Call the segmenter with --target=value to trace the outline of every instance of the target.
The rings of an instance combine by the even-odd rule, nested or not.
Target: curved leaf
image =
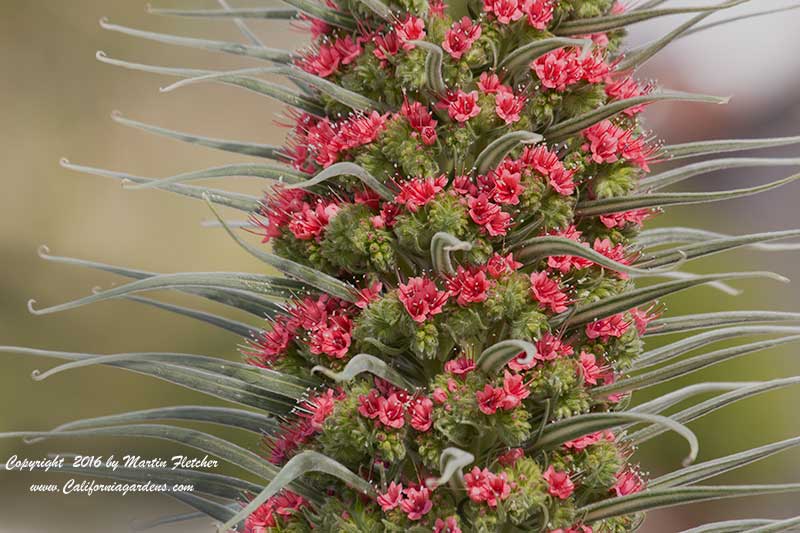
[[[694,461],[699,451],[699,444],[693,432],[683,425],[663,416],[643,413],[623,412],[611,412],[609,413],[592,413],[579,415],[554,422],[546,426],[539,439],[527,446],[531,448],[546,450],[555,448],[565,443],[583,436],[613,427],[626,422],[655,424],[669,429],[683,437],[689,444],[690,452],[683,464],[688,464]]]
[[[586,513],[584,520],[588,523],[638,512],[699,502],[725,498],[765,495],[800,491],[800,484],[776,484],[774,485],[755,485],[672,487],[649,490],[625,496],[605,500],[577,509],[579,514]]]
[[[393,22],[395,17],[390,8],[384,3],[380,0],[356,0],[362,4],[376,15],[381,18],[389,22]]]
[[[498,372],[511,360],[525,352],[525,357],[518,362],[522,365],[526,365],[532,363],[537,352],[535,345],[526,341],[513,339],[509,339],[497,343],[484,350],[479,357],[477,361],[477,365],[481,370],[487,374],[492,374]]]
[[[613,384],[595,388],[591,392],[592,396],[601,397],[623,391],[636,390],[677,378],[730,359],[772,347],[800,340],[800,335],[794,335],[775,339],[766,340],[720,350],[697,356],[648,372],[621,380]]]
[[[718,522],[708,524],[685,530],[680,533],[741,533],[744,528],[772,524],[776,520],[766,519],[743,519],[739,520],[734,520]]]
[[[707,283],[722,280],[757,278],[766,278],[788,283],[788,278],[769,272],[735,272],[707,275],[699,275],[692,279],[671,281],[636,289],[577,307],[573,313],[569,311],[556,316],[551,321],[552,325],[559,325],[565,322],[568,327],[575,327],[619,313],[671,294]]]
[[[184,183],[188,181],[226,177],[238,176],[257,177],[275,180],[281,183],[295,184],[306,179],[306,175],[288,167],[275,165],[243,164],[233,164],[180,174],[165,178],[143,183],[126,185],[126,189],[135,190],[153,188],[162,188],[166,185],[171,184]]]
[[[614,14],[597,17],[573,20],[560,24],[555,30],[556,35],[578,35],[609,31],[624,28],[633,24],[664,16],[698,13],[712,12],[739,4],[742,0],[733,0],[716,6],[663,8],[659,9],[642,9],[627,11],[621,14]]]
[[[249,214],[258,211],[261,206],[261,200],[256,197],[244,194],[214,189],[178,184],[165,184],[158,189],[201,200],[205,194],[214,203],[243,211]],[[148,183],[160,181],[119,172],[74,164],[63,158],[60,162],[62,167],[75,171],[87,174],[112,178],[135,183]]]
[[[129,295],[133,293],[153,290],[189,288],[218,288],[248,291],[277,298],[291,298],[297,295],[308,293],[308,287],[303,284],[288,279],[241,272],[187,272],[185,273],[163,274],[156,275],[103,291],[69,302],[38,310],[34,309],[35,300],[30,300],[28,306],[31,313],[38,315],[44,315],[76,308],[85,305]]]
[[[669,408],[685,400],[701,394],[712,392],[736,390],[760,383],[761,382],[705,382],[684,387],[666,394],[661,395],[654,399],[634,407],[629,410],[632,412],[638,412],[654,414],[659,414]]]
[[[209,313],[156,300],[135,296],[127,296],[126,299],[154,307],[199,320],[218,327],[246,339],[252,339],[259,335],[260,330],[242,322],[237,321]]]
[[[800,334],[800,327],[774,326],[741,326],[714,330],[698,334],[645,352],[634,361],[630,367],[632,371],[636,371],[653,366],[678,357],[686,353],[711,344],[743,336],[781,334]]]
[[[296,18],[298,14],[298,10],[291,8],[255,8],[217,9],[178,9],[156,8],[148,6],[147,12],[154,15],[178,16],[183,17],[216,18],[247,18],[270,19],[286,20]]]
[[[452,263],[451,256],[451,252],[458,251],[468,251],[472,249],[473,245],[469,242],[462,241],[454,236],[446,232],[437,232],[431,240],[431,257],[434,270],[439,274],[452,275],[456,275],[456,270]]]
[[[177,492],[169,493],[172,497],[186,504],[208,516],[218,521],[223,521],[228,520],[234,516],[239,506],[226,505],[186,492],[181,493]]]
[[[666,474],[649,482],[648,487],[658,487],[688,486],[750,464],[796,446],[800,445],[800,437],[793,438],[770,444],[694,465]]]
[[[718,20],[704,25],[686,33],[684,36],[688,36],[700,32],[716,27],[743,20],[794,10],[800,8],[800,5],[791,5],[785,7],[773,9],[757,11],[734,17]]]
[[[167,137],[188,143],[233,153],[276,160],[283,160],[282,147],[270,145],[218,139],[199,136],[167,129],[126,118],[119,112],[113,112],[112,119],[116,122],[123,125],[143,130],[149,133]]]
[[[425,64],[425,77],[426,83],[431,91],[435,94],[445,94],[447,87],[442,72],[442,67],[444,54],[443,50],[439,45],[421,40],[410,40],[408,43],[423,49],[427,52]]]
[[[800,144],[800,136],[789,137],[754,139],[738,139],[716,140],[709,141],[705,140],[664,146],[662,150],[668,160],[675,160],[692,157],[740,151],[744,151]]]
[[[740,246],[748,246],[761,251],[793,251],[800,250],[800,243],[780,244],[770,244],[768,241],[790,238],[800,234],[800,230],[791,230],[761,233],[739,236],[732,236],[694,228],[678,227],[671,228],[659,228],[643,232],[637,238],[637,244],[643,247],[654,247],[677,242],[692,244],[679,247],[688,255],[699,252],[708,255],[708,251],[704,250],[703,245],[708,246],[711,254]],[[660,257],[675,252],[674,250],[665,250],[645,254],[643,261],[656,257]]]
[[[364,353],[359,353],[350,359],[343,370],[337,373],[326,367],[319,365],[312,367],[312,373],[321,373],[327,377],[337,382],[341,382],[350,381],[359,375],[366,372],[379,377],[387,381],[400,388],[407,390],[414,390],[415,387],[411,384],[398,372],[390,367],[383,361],[372,355]]]
[[[136,37],[168,44],[245,56],[280,63],[288,63],[296,59],[295,55],[288,51],[258,46],[254,46],[231,42],[227,42],[193,38],[145,31],[110,23],[107,18],[102,18],[99,25],[104,29],[117,32]]]
[[[475,459],[474,455],[458,448],[452,447],[448,447],[443,450],[440,456],[440,472],[441,474],[439,478],[430,478],[426,480],[426,486],[432,490],[450,481],[454,475],[457,476],[456,483],[462,488],[464,484],[463,473],[463,468],[473,463]]]
[[[576,209],[576,214],[583,216],[594,216],[640,209],[656,207],[660,208],[677,205],[687,205],[720,201],[741,198],[778,188],[800,179],[800,173],[787,178],[755,187],[713,192],[702,192],[658,193],[616,197],[579,203]]]
[[[477,157],[474,165],[479,174],[484,174],[493,169],[504,159],[509,152],[521,144],[535,144],[543,140],[543,137],[539,134],[527,131],[512,131],[501,136],[493,141],[483,149]]]
[[[789,322],[800,321],[800,313],[769,311],[728,311],[726,312],[706,313],[655,319],[649,323],[646,336],[653,336],[728,325],[757,323],[762,322]]]
[[[670,418],[681,423],[688,423],[733,403],[756,395],[792,385],[800,384],[800,376],[791,378],[777,379],[737,389],[710,399],[671,415]],[[653,428],[646,428],[629,435],[629,441],[638,444],[655,437],[663,432]]]
[[[544,134],[549,143],[561,141],[603,120],[632,107],[662,101],[674,101],[719,104],[727,104],[730,98],[676,91],[666,91],[662,90],[645,95],[614,101],[582,114],[578,116],[556,124],[547,129]]]
[[[282,490],[300,477],[312,472],[323,473],[336,477],[362,493],[372,497],[376,496],[374,488],[367,482],[333,459],[314,451],[304,451],[295,456],[277,473],[264,490],[260,493],[232,518],[222,525],[219,530],[226,531],[248,516],[267,500]]]
[[[646,177],[639,181],[640,190],[654,191],[686,180],[696,176],[721,170],[756,167],[783,167],[800,166],[800,158],[721,158],[690,164]]]
[[[539,39],[519,47],[510,52],[500,63],[498,67],[498,71],[504,70],[512,77],[518,72],[528,67],[532,61],[545,54],[551,51],[568,46],[581,47],[583,51],[583,56],[588,55],[594,43],[589,39],[574,39],[559,37]]]
[[[784,520],[776,521],[770,524],[766,524],[748,529],[743,533],[777,533],[794,530],[800,525],[800,517],[795,517]]]
[[[531,239],[521,244],[522,248],[519,253],[519,260],[528,265],[534,264],[540,260],[552,256],[577,256],[591,261],[610,270],[632,274],[648,275],[660,272],[659,269],[639,268],[615,261],[587,246],[563,237],[545,236]],[[679,260],[676,264],[669,268],[678,268],[683,262]]]
[[[209,199],[207,198],[206,203],[232,239],[241,247],[252,255],[287,275],[294,277],[310,286],[348,302],[355,302],[358,297],[358,291],[349,284],[329,275],[312,268],[264,251],[252,246],[243,240],[225,223]]]
[[[348,162],[340,162],[332,165],[323,170],[310,179],[304,181],[296,182],[286,187],[288,189],[299,188],[308,189],[313,186],[324,182],[335,177],[346,176],[353,176],[357,178],[368,187],[377,193],[386,201],[394,201],[396,194],[391,189],[379,181],[362,167],[354,163]]]
[[[698,274],[682,271],[669,271],[665,272],[659,272],[648,274],[647,277],[653,277],[678,280],[688,280],[697,279]],[[712,281],[707,284],[708,287],[713,288],[731,296],[738,296],[742,294],[741,290],[737,289],[726,283],[719,281]],[[645,277],[635,274],[634,274],[629,277],[634,278]]]

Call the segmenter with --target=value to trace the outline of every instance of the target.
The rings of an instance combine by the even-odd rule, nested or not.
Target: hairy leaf
[[[497,343],[487,348],[482,352],[477,361],[477,366],[484,372],[491,375],[498,372],[511,360],[525,352],[525,357],[519,360],[519,364],[524,365],[532,363],[537,352],[535,345],[526,341],[514,339],[509,339]]]
[[[762,322],[791,322],[800,321],[800,313],[772,311],[728,311],[722,312],[695,314],[656,319],[649,323],[646,336],[653,336],[728,325],[757,323]]]
[[[496,139],[483,149],[477,157],[474,165],[479,174],[483,174],[496,167],[509,152],[521,144],[535,144],[543,140],[542,136],[533,132],[523,131],[514,131],[505,134]]]
[[[354,163],[348,162],[336,163],[321,171],[313,177],[307,180],[294,183],[286,187],[287,189],[299,188],[308,189],[313,186],[324,182],[335,177],[346,176],[353,176],[357,178],[368,187],[377,193],[386,201],[394,201],[396,194],[390,188],[379,181],[362,167]]]
[[[740,151],[744,151],[800,144],[800,136],[789,137],[754,139],[730,139],[726,140],[698,141],[664,146],[662,151],[666,156],[666,160],[675,160],[692,157]]]
[[[646,191],[655,191],[691,178],[695,176],[726,169],[757,167],[783,167],[800,166],[800,159],[796,158],[721,158],[687,165],[645,177],[639,181],[640,189]]]
[[[407,390],[414,390],[414,386],[407,381],[400,373],[390,367],[387,363],[372,355],[364,353],[360,353],[352,357],[341,372],[335,372],[325,366],[317,365],[312,368],[312,373],[320,373],[337,382],[344,382],[353,380],[355,377],[363,373],[368,373],[381,378],[400,388]]]
[[[461,240],[446,232],[437,232],[431,240],[431,257],[434,270],[439,274],[452,275],[456,275],[456,270],[453,265],[451,257],[451,252],[458,251],[467,251],[472,249],[472,244]]]

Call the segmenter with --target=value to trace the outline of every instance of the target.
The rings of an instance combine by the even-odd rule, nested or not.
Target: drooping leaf
[[[419,40],[412,40],[408,42],[427,51],[425,66],[425,77],[426,83],[431,91],[435,94],[442,95],[446,92],[447,86],[443,77],[442,68],[444,53],[442,49],[439,45],[425,41]]]
[[[143,130],[153,134],[167,137],[185,142],[219,150],[275,160],[283,160],[284,156],[281,147],[270,145],[218,139],[194,135],[167,129],[133,120],[123,116],[118,112],[113,112],[112,119],[116,122],[123,125]]]
[[[389,22],[393,22],[395,17],[390,8],[384,3],[380,0],[356,0],[362,4],[379,17]]]
[[[324,455],[314,451],[304,451],[294,456],[273,478],[264,490],[260,493],[232,518],[223,524],[219,529],[223,531],[227,531],[249,515],[270,498],[299,478],[311,472],[327,474],[336,477],[365,495],[375,497],[375,490],[369,483],[339,463]]]
[[[777,326],[763,325],[753,325],[716,329],[695,335],[645,352],[637,358],[630,367],[633,372],[662,363],[678,357],[686,353],[711,344],[743,336],[757,335],[800,334],[800,327]]]
[[[472,244],[461,240],[446,232],[437,232],[431,240],[431,258],[434,270],[439,274],[450,275],[455,275],[456,271],[452,262],[451,253],[455,251],[468,251],[472,249]]]
[[[485,373],[491,375],[498,372],[511,360],[525,352],[525,357],[519,360],[519,364],[524,365],[531,364],[534,360],[534,358],[537,353],[536,346],[529,342],[516,339],[509,339],[497,343],[487,348],[482,352],[477,361],[477,366]]]
[[[547,129],[544,134],[549,143],[559,142],[591,126],[632,107],[663,101],[690,102],[718,104],[727,104],[730,98],[676,91],[659,90],[648,94],[615,101],[586,112],[578,116],[556,124]]]
[[[306,175],[288,167],[275,165],[243,164],[233,164],[180,174],[143,183],[127,185],[126,189],[135,190],[153,188],[162,188],[166,185],[198,180],[238,176],[258,177],[270,179],[283,183],[293,184],[301,182],[306,179]]]
[[[669,271],[665,272],[657,272],[648,274],[646,277],[651,277],[678,280],[688,280],[697,279],[699,274],[683,271]],[[731,296],[736,296],[741,295],[742,291],[733,287],[730,285],[721,281],[714,281],[707,283],[708,287],[713,288]],[[631,273],[630,278],[635,279],[646,276]]]
[[[568,327],[575,327],[619,313],[627,311],[639,305],[644,304],[671,294],[710,282],[724,280],[756,278],[765,278],[783,282],[789,282],[787,278],[771,272],[736,272],[707,275],[699,275],[692,279],[671,281],[636,289],[577,307],[574,311],[569,311],[556,316],[551,321],[552,325],[557,326],[565,322]]]
[[[718,241],[729,239],[747,238],[751,236],[733,236],[695,228],[677,227],[659,228],[643,231],[637,238],[637,244],[643,248],[649,248],[676,243],[703,243],[711,241]],[[763,241],[746,243],[746,246],[762,251],[776,252],[800,250],[800,243],[775,244]],[[758,236],[765,236],[776,235],[776,239],[782,238],[783,232],[767,232],[753,235]],[[661,251],[645,254],[649,256],[659,255],[666,252]]]
[[[452,447],[448,447],[443,450],[440,456],[440,477],[426,479],[426,485],[432,490],[451,481],[454,475],[457,477],[454,481],[459,487],[464,487],[463,469],[475,461],[474,455],[458,448]]]
[[[129,300],[151,306],[195,319],[213,325],[230,332],[242,338],[249,339],[255,338],[261,331],[244,323],[213,314],[202,311],[142,297],[136,296],[126,296],[125,298]]]
[[[800,144],[800,136],[789,137],[754,139],[730,139],[726,140],[698,141],[664,146],[662,150],[668,160],[675,160],[692,157],[740,151],[744,151]]]
[[[684,463],[688,464],[694,461],[699,451],[699,444],[693,432],[683,425],[663,416],[643,413],[625,412],[611,412],[607,413],[592,413],[579,415],[556,421],[545,427],[540,437],[536,442],[532,442],[528,447],[539,450],[548,450],[580,437],[617,426],[623,423],[644,423],[662,426],[671,430],[683,437],[690,446],[690,452]]]
[[[357,178],[368,187],[377,193],[386,201],[393,201],[396,195],[390,188],[379,181],[362,167],[352,162],[341,162],[336,163],[321,171],[313,177],[307,180],[293,183],[285,188],[289,189],[298,188],[309,189],[309,188],[333,178],[343,176],[353,176]]]
[[[585,513],[585,521],[588,523],[638,512],[724,498],[729,498],[775,494],[800,491],[800,484],[790,484],[756,485],[711,486],[671,487],[648,490],[625,496],[603,500],[578,509],[578,513]]]
[[[238,55],[280,63],[288,63],[296,59],[295,55],[289,51],[257,46],[248,45],[232,42],[217,41],[172,35],[140,30],[110,23],[107,18],[102,18],[99,25],[104,29],[117,32],[136,37],[168,44]]]
[[[561,48],[570,46],[575,47],[582,47],[584,57],[592,50],[593,42],[589,39],[574,39],[559,37],[552,37],[537,40],[516,48],[503,58],[498,67],[498,71],[506,71],[510,77],[527,68],[535,60],[539,57],[551,51]]]
[[[763,322],[793,322],[800,321],[800,313],[772,311],[725,311],[727,312],[705,313],[655,319],[649,323],[646,336],[652,336],[690,331],[699,329],[740,324],[749,324]]]
[[[385,362],[371,354],[359,353],[351,358],[341,372],[335,372],[325,366],[317,365],[312,368],[312,373],[320,373],[337,382],[345,382],[350,381],[362,373],[368,373],[381,378],[389,382],[398,387],[410,391],[416,388],[410,383],[398,372],[392,368]]]
[[[537,143],[543,140],[543,137],[539,134],[527,131],[514,131],[505,134],[496,139],[483,149],[476,158],[474,166],[479,174],[484,174],[493,168],[495,168],[510,151],[522,144],[528,145]]]
[[[686,180],[696,176],[721,170],[755,167],[767,167],[800,166],[800,159],[796,158],[721,158],[691,164],[648,176],[639,181],[640,189],[644,191],[655,191]]]
[[[724,25],[740,21],[794,10],[800,8],[800,5],[792,5],[779,8],[765,10],[761,10],[733,17],[731,17],[715,21],[693,29],[685,34],[684,37]]]
[[[230,228],[225,223],[209,199],[205,199],[207,204],[226,231],[237,244],[252,255],[289,276],[296,278],[307,285],[318,289],[333,296],[349,302],[355,302],[358,297],[358,291],[349,284],[329,275],[312,268],[264,251],[254,247],[246,242]]]
[[[779,533],[787,531],[796,530],[799,525],[800,527],[800,516],[774,522],[773,523],[756,526],[746,530],[744,533]]]
[[[787,178],[755,187],[713,192],[695,192],[659,193],[625,196],[594,200],[579,203],[576,209],[576,214],[583,216],[594,216],[640,209],[706,203],[741,198],[778,188],[800,179],[800,173]]]
[[[610,31],[648,20],[665,16],[695,13],[712,12],[739,4],[742,0],[733,0],[719,5],[699,7],[685,7],[650,9],[643,9],[627,11],[621,14],[614,14],[597,17],[573,20],[558,25],[554,32],[558,35],[579,35]]]
[[[683,531],[680,533],[740,533],[749,527],[756,527],[771,524],[776,520],[766,519],[741,519],[710,523]]]
[[[649,401],[631,408],[630,412],[638,412],[654,414],[659,414],[673,406],[697,395],[705,394],[712,392],[735,390],[760,383],[761,382],[707,382],[690,385],[682,388],[659,396]]]
[[[179,9],[157,8],[148,5],[148,13],[156,15],[207,18],[249,18],[268,19],[287,20],[296,18],[298,14],[298,10],[291,8],[240,8],[224,10],[216,9]]]
[[[707,367],[744,355],[776,346],[793,342],[800,340],[800,335],[792,335],[779,338],[756,342],[724,349],[693,357],[666,366],[655,370],[620,380],[613,384],[595,388],[591,392],[593,396],[600,397],[623,391],[628,391],[640,389],[677,378]]]
[[[223,521],[230,520],[236,513],[239,508],[239,505],[225,505],[212,500],[195,495],[189,492],[170,492],[170,496],[188,505],[217,521]]]

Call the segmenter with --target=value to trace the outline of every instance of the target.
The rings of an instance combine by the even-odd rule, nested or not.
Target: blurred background
[[[218,230],[200,227],[210,214],[201,203],[158,192],[122,190],[116,181],[76,174],[60,167],[57,159],[156,177],[233,162],[241,158],[147,135],[110,122],[109,113],[117,108],[130,118],[209,136],[278,144],[286,131],[273,123],[280,107],[265,98],[233,88],[199,85],[162,95],[158,90],[168,78],[122,70],[94,61],[95,51],[104,50],[112,57],[144,63],[197,68],[228,68],[253,65],[238,58],[161,45],[103,31],[96,22],[102,16],[131,27],[225,40],[241,40],[233,23],[148,17],[140,0],[0,0],[0,96],[3,102],[0,141],[3,187],[0,196],[0,344],[89,352],[174,351],[236,358],[237,338],[191,320],[122,300],[37,318],[26,312],[26,300],[34,297],[42,307],[86,295],[95,286],[107,288],[122,281],[110,275],[47,263],[36,256],[37,246],[47,244],[52,252],[154,271],[258,271],[262,269]],[[673,105],[648,109],[648,125],[669,143],[708,138],[800,135],[800,64],[792,51],[800,48],[800,10],[712,29],[673,44],[639,74],[673,89],[735,96],[729,106]],[[87,368],[39,382],[30,380],[31,371],[51,367],[55,360],[0,353],[0,430],[43,430],[72,419],[161,406],[210,402],[208,398],[144,377],[109,368]],[[0,472],[0,529],[1,533],[126,531],[135,521],[185,509],[179,504],[160,496],[49,496],[29,494],[28,486],[66,476]],[[798,435],[798,388],[773,392],[717,412],[692,425],[702,442],[701,460]],[[799,185],[753,198],[706,206],[672,209],[655,224],[677,224],[736,234],[798,227]],[[672,533],[705,521],[744,517],[797,515],[800,508],[796,495],[702,504],[652,514],[642,530],[648,533]],[[668,299],[670,313],[701,312],[723,308],[798,310],[800,283],[787,286],[765,281],[737,282],[746,293],[736,298],[703,288]],[[105,454],[173,455],[185,450],[162,442],[101,440],[54,441],[26,447],[18,439],[0,439],[1,462],[14,454],[34,458],[54,451]],[[796,347],[790,346],[746,357],[691,376],[691,380],[761,380],[799,374]],[[797,255],[739,251],[692,264],[692,271],[761,269],[800,278]],[[800,481],[800,452],[782,454],[718,479],[714,483]],[[788,175],[791,170],[752,170],[703,176],[687,183],[685,189],[735,188]],[[676,466],[685,452],[683,442],[665,435],[641,448],[641,463],[654,474]],[[288,49],[304,44],[305,34],[275,21],[251,25],[274,46]],[[661,35],[682,21],[678,16],[633,27],[631,42],[640,44]],[[716,19],[789,3],[761,0],[727,12]],[[166,531],[213,531],[212,525],[202,521],[162,529]],[[175,1],[172,6],[215,7],[213,0]],[[242,179],[234,186],[256,193],[260,184]],[[800,147],[771,151],[772,155],[798,156]],[[248,436],[228,434],[249,446],[255,445]],[[240,0],[231,4],[242,7],[257,4]],[[638,396],[643,401],[658,391]],[[685,0],[681,5],[706,4]]]

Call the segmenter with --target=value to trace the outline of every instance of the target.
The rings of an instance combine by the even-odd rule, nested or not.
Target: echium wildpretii
[[[116,421],[174,418],[211,421],[265,434],[261,457],[194,430],[154,424],[124,426],[125,435],[164,436],[214,453],[264,478],[266,487],[219,475],[184,500],[229,527],[239,524],[248,532],[620,532],[636,530],[647,509],[729,496],[796,490],[799,485],[696,487],[695,483],[798,443],[795,439],[687,468],[649,482],[632,457],[638,444],[670,429],[687,438],[695,458],[698,444],[684,423],[737,399],[792,382],[701,384],[629,409],[631,392],[743,354],[797,339],[798,327],[755,324],[797,320],[798,314],[754,311],[661,318],[660,297],[707,282],[730,292],[722,280],[773,275],[756,271],[701,276],[677,271],[686,261],[733,248],[799,235],[793,231],[732,237],[686,228],[640,231],[642,223],[665,206],[736,198],[784,185],[798,176],[753,188],[711,193],[661,193],[660,189],[714,169],[765,165],[797,165],[794,159],[719,159],[646,175],[665,160],[800,142],[800,138],[699,142],[662,148],[642,126],[639,115],[648,104],[665,100],[724,103],[726,99],[663,90],[637,80],[633,72],[664,46],[688,32],[710,14],[747,0],[700,8],[664,9],[657,0],[629,6],[610,0],[486,0],[451,6],[438,1],[286,0],[292,7],[207,10],[151,10],[163,14],[233,18],[254,44],[242,45],[161,35],[103,23],[106,28],[146,38],[266,59],[275,66],[226,72],[173,69],[99,58],[125,67],[188,78],[169,88],[213,80],[265,94],[290,105],[291,132],[284,148],[217,140],[178,133],[115,116],[120,123],[224,150],[273,159],[281,164],[238,164],[154,180],[64,163],[72,169],[127,179],[133,188],[155,187],[246,211],[252,228],[273,250],[249,244],[219,219],[241,245],[289,278],[237,273],[154,274],[42,254],[46,258],[86,265],[141,279],[134,283],[36,313],[49,312],[144,290],[175,288],[270,318],[263,330],[205,313],[140,299],[248,336],[245,365],[177,353],[68,358],[115,365],[150,374],[267,412],[174,407]],[[294,18],[312,31],[313,45],[295,53],[264,47],[242,20],[246,18]],[[672,13],[699,13],[678,30],[626,54],[620,48],[626,25]],[[262,199],[182,183],[233,174],[278,179]],[[760,334],[779,337],[674,361],[687,352],[727,338]],[[643,337],[712,327],[716,329],[644,352]],[[113,417],[59,429],[77,435],[118,434]],[[660,413],[700,392],[730,391],[694,410]],[[777,522],[753,519],[701,531],[745,531]],[[258,80],[261,73],[284,74],[297,89]],[[637,289],[634,280],[650,276],[669,280]]]

